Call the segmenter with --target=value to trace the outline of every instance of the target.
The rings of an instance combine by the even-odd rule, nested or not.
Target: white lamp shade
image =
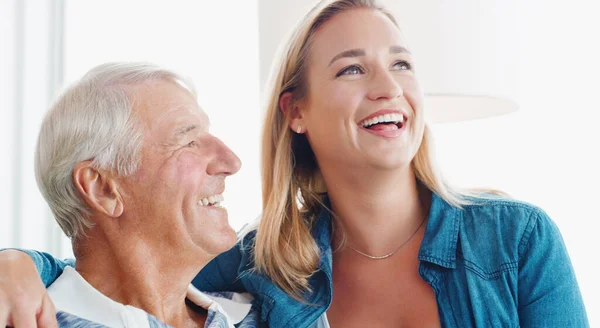
[[[475,95],[441,94],[425,94],[425,104],[427,121],[434,123],[442,123],[466,121],[485,118],[507,114],[518,110],[519,106],[515,101],[505,97],[498,97]]]

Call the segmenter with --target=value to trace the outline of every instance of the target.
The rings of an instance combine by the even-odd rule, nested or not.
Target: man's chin
[[[224,229],[219,233],[212,236],[211,240],[209,240],[203,248],[205,249],[207,253],[215,257],[229,250],[234,247],[237,241],[237,235],[234,229],[228,226],[229,227]]]
[[[225,252],[229,250],[236,245],[237,241],[237,234],[235,230],[231,227],[229,227],[229,230],[224,238],[223,242],[224,242],[222,251],[218,254]]]

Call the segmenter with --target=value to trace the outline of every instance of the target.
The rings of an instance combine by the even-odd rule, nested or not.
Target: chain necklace
[[[350,249],[361,255],[371,259],[378,260],[385,259],[393,255],[409,242],[416,234],[420,229],[423,225],[426,220],[427,216],[424,216],[424,217],[420,224],[410,237],[404,242],[396,249],[389,253],[385,255],[379,256],[375,256],[369,255],[360,251],[349,245],[346,246],[350,248]]]

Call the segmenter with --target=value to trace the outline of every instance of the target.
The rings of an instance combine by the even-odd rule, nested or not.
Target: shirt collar
[[[309,283],[312,289],[308,294],[307,302],[318,306],[317,310],[305,312],[306,304],[297,301],[278,288],[272,288],[273,283],[262,275],[253,275],[252,286],[256,285],[256,293],[262,296],[262,319],[273,326],[306,326],[306,322],[314,322],[331,305],[333,288],[332,277],[332,252],[331,243],[332,225],[331,214],[327,208],[331,208],[329,199],[325,197],[324,203],[326,207],[321,210],[311,229],[312,234],[320,250],[321,258],[318,271],[309,278]],[[433,192],[428,222],[418,257],[422,261],[434,263],[447,268],[455,268],[458,231],[462,211],[446,202]]]
[[[210,310],[226,315],[231,323],[237,324],[243,320],[249,313],[251,309],[251,304],[252,298],[249,294],[227,293],[204,293],[199,290],[190,284],[188,288],[187,298],[199,306],[207,310],[212,311]]]
[[[462,211],[458,208],[448,203],[436,193],[432,192],[432,198],[425,232],[418,256],[419,260],[433,263],[448,268],[456,268],[456,255],[459,226],[462,215]],[[320,266],[321,269],[327,273],[331,273],[332,259],[331,236],[332,225],[331,224],[331,215],[327,209],[322,209],[317,219],[313,228],[313,235],[321,251],[322,256]],[[325,203],[326,207],[330,209],[330,201],[326,196]]]
[[[448,268],[456,269],[456,255],[459,227],[462,215],[462,211],[458,208],[448,203],[438,195],[432,192],[432,198],[429,213],[429,217],[424,236],[421,245],[418,257],[419,260],[436,264]]]
[[[124,327],[126,323],[134,323],[141,327],[147,326],[147,314],[143,311],[137,308],[116,302],[101,293],[91,285],[76,271],[72,268],[67,266],[55,282],[48,287],[48,292],[54,304],[57,311],[62,311],[89,321],[95,323],[111,327]]]
[[[57,309],[97,323],[109,326],[118,326],[117,322],[122,323],[127,317],[139,323],[142,321],[147,322],[147,313],[140,309],[116,302],[101,293],[91,285],[76,271],[70,267],[66,267],[63,273],[48,289],[50,295]],[[246,294],[230,293],[217,293],[210,295],[202,292],[190,284],[187,293],[187,298],[197,305],[209,311],[213,311],[225,315],[231,326],[240,322],[250,313],[252,297]]]

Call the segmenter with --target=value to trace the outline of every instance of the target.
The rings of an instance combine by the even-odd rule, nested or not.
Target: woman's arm
[[[68,266],[74,267],[75,263],[74,259],[61,260],[54,257],[50,254],[33,250],[19,249],[13,250],[14,251],[19,251],[24,253],[28,255],[33,261],[41,279],[46,288],[52,284],[62,273],[65,267]],[[2,250],[3,253],[6,250]]]
[[[34,258],[23,252],[16,250],[2,250],[0,254],[0,328],[8,325],[18,327],[57,327],[55,315],[55,309],[41,280],[36,267],[46,267],[46,275],[51,277],[53,270],[57,276],[58,262],[49,259],[47,254],[35,252],[30,252]],[[48,271],[48,262],[55,262],[56,266],[52,266]],[[33,261],[40,261],[39,266]]]
[[[252,266],[249,256],[254,240],[255,232],[250,232],[231,249],[226,252],[221,254],[206,265],[194,279],[192,283],[197,288],[202,291],[213,292],[229,291],[236,292],[244,292],[248,291],[243,284],[240,275]]]
[[[519,314],[521,327],[589,327],[583,301],[569,257],[561,235],[557,227],[543,211],[535,211],[533,215],[531,222],[523,237],[519,250],[521,254],[519,272]]]

